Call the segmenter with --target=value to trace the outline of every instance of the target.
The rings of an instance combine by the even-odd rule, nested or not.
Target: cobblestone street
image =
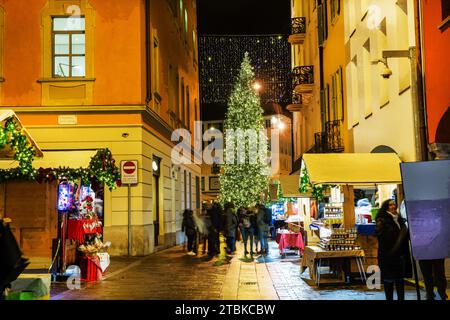
[[[98,283],[82,284],[81,290],[67,290],[66,283],[57,283],[52,286],[52,300],[148,300],[152,299],[169,300],[351,300],[384,300],[384,293],[380,290],[370,290],[359,284],[344,286],[340,285],[315,287],[300,277],[308,277],[308,270],[301,276],[300,271],[300,262],[298,256],[288,254],[283,259],[279,254],[276,242],[271,242],[271,254],[267,258],[256,256],[253,260],[244,258],[242,241],[237,243],[238,251],[236,255],[232,257],[221,256],[217,258],[211,259],[201,253],[201,246],[199,255],[194,257],[188,256],[181,246],[158,252],[147,257],[137,258],[118,257],[112,258],[110,267],[105,274],[103,281]],[[416,300],[415,289],[411,286],[406,286],[406,300]]]

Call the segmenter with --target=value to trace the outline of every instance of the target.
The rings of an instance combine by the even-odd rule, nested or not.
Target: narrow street
[[[297,255],[287,253],[285,258],[280,257],[276,242],[271,242],[271,255],[265,258],[257,256],[252,260],[243,258],[243,242],[237,242],[238,251],[235,256],[228,258],[224,256],[210,260],[207,255],[203,255],[200,245],[198,257],[187,256],[181,245],[141,258],[133,258],[120,257],[112,258],[110,269],[105,273],[103,281],[96,283],[82,284],[80,290],[68,290],[65,283],[52,284],[52,300],[214,300],[385,300],[384,292],[380,290],[370,290],[357,283],[347,286],[322,286],[318,288],[310,285],[300,277],[300,262]],[[406,286],[406,300],[416,300],[415,289],[411,286]],[[301,276],[308,279],[308,270]]]

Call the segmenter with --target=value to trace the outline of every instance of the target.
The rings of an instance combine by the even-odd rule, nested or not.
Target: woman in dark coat
[[[196,255],[197,253],[196,239],[197,233],[197,228],[193,215],[193,211],[191,210],[186,209],[183,214],[182,229],[185,233],[188,239],[188,245],[187,243],[188,251],[187,255]]]
[[[393,300],[394,282],[396,287],[398,300],[404,300],[404,278],[411,277],[412,269],[409,249],[408,236],[408,232],[406,224],[406,220],[401,217],[397,212],[394,200],[386,200],[382,205],[377,214],[376,221],[376,233],[378,240],[378,261],[381,271],[381,275],[384,285],[385,294],[387,300]]]

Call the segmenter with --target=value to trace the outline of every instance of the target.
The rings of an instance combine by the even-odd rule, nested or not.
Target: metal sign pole
[[[128,256],[132,255],[131,254],[131,184],[128,184]]]

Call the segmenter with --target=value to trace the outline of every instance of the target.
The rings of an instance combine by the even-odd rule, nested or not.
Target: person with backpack
[[[249,253],[247,249],[247,244],[250,239],[250,255],[252,256],[254,255],[253,246],[255,231],[255,221],[255,217],[252,211],[242,207],[238,211],[239,227],[243,238],[245,253],[247,256]]]
[[[271,221],[272,218],[270,210],[266,208],[263,204],[261,204],[257,206],[257,217],[256,217],[258,233],[258,237],[261,244],[261,254],[266,255],[270,254],[269,253],[268,240],[268,234]]]

